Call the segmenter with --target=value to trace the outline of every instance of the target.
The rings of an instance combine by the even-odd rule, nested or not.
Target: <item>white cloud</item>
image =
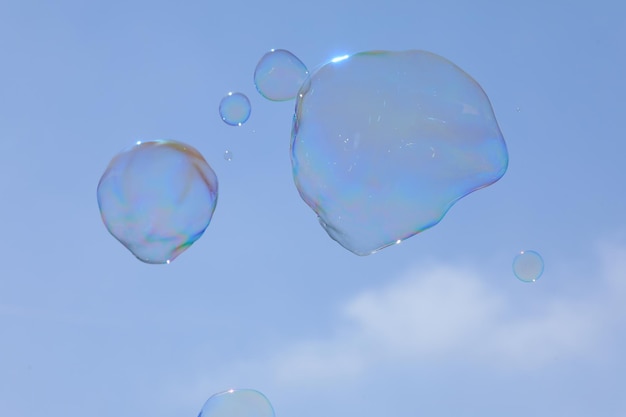
[[[417,271],[410,272],[406,277],[382,290],[370,290],[360,294],[346,304],[345,311],[346,318],[352,321],[358,330],[359,337],[382,352],[396,356],[413,356],[418,355],[439,356],[479,332],[485,323],[489,323],[501,307],[502,300],[488,293],[477,277],[462,270],[446,267],[439,267],[422,274]]]
[[[556,365],[564,370],[583,365],[611,369],[620,356],[618,339],[626,329],[622,306],[626,300],[626,246],[599,245],[597,266],[586,264],[591,276],[571,275],[571,261],[557,265],[557,261],[548,259],[546,275],[535,284],[518,283],[512,275],[504,285],[494,286],[489,277],[465,266],[435,265],[427,268],[415,267],[396,277],[389,277],[380,287],[363,290],[339,304],[333,329],[327,336],[288,341],[268,355],[252,356],[234,363],[230,361],[190,382],[187,375],[172,383],[168,396],[191,404],[204,396],[231,387],[251,387],[259,389],[272,399],[296,397],[312,391],[302,388],[313,388],[328,400],[332,392],[376,381],[382,374],[401,380],[405,376],[427,375],[431,372],[475,372],[502,380],[554,375]],[[559,282],[577,282],[579,286],[563,288]],[[582,283],[585,291],[576,293]]]
[[[578,299],[567,296],[553,296],[536,303],[536,312],[517,311],[515,296],[489,286],[481,275],[464,267],[438,266],[427,270],[415,268],[385,287],[364,291],[344,303],[335,333],[327,338],[299,342],[287,348],[274,358],[272,366],[278,379],[284,383],[314,382],[336,378],[354,378],[378,366],[400,364],[409,366],[451,360],[464,360],[501,369],[527,370],[536,368],[555,358],[580,358],[595,352],[610,340],[611,333],[620,323],[614,314],[626,294],[626,247],[603,245],[600,252],[601,264],[598,279],[594,285],[599,291]]]

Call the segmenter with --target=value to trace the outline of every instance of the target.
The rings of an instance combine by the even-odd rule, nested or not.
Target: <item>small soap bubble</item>
[[[508,164],[508,152],[488,97],[476,81],[453,63],[431,52],[411,50],[402,52],[376,51],[338,57],[313,72],[299,91],[292,126],[291,155],[294,180],[301,197],[316,213],[321,225],[334,240],[355,254],[368,255],[436,225],[456,201],[474,191],[494,183],[505,174]]]
[[[519,280],[526,282],[534,282],[542,276],[544,269],[544,260],[538,252],[530,250],[522,251],[514,258],[513,265],[513,272]]]
[[[516,112],[519,112],[517,113],[521,112],[521,108],[520,107],[516,107]]]
[[[203,235],[210,222],[217,203],[218,193],[218,180],[213,170],[197,150],[186,144],[174,141],[158,140],[160,141],[139,142],[115,156],[109,164],[101,178],[97,188],[97,198],[102,220],[108,231],[142,262],[153,264],[168,264],[188,248]]]
[[[249,118],[251,113],[251,107],[250,102],[247,96],[241,93],[236,93],[230,92],[220,101],[219,110],[220,116],[225,123],[232,126],[240,126],[246,122]]]
[[[307,68],[302,61],[289,51],[281,49],[272,49],[263,56],[259,61],[255,69],[254,76],[254,83],[259,93],[264,97],[273,101],[285,101],[295,98],[300,88],[309,74]]]
[[[227,150],[226,150],[223,155],[225,160],[228,161],[232,161],[233,155],[231,151]]]
[[[233,389],[214,395],[208,399],[202,408],[198,417],[274,417],[274,410],[268,399],[264,395],[258,391],[250,389]]]

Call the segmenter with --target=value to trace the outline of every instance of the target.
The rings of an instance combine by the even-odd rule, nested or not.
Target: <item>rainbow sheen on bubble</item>
[[[313,72],[299,91],[292,127],[291,156],[294,180],[301,197],[316,213],[322,226],[332,238],[347,249],[358,255],[367,255],[419,233],[437,224],[456,201],[474,191],[494,183],[505,174],[508,164],[508,152],[488,97],[477,82],[456,65],[442,57],[426,51],[411,50],[402,52],[376,51],[338,57]]]
[[[170,263],[202,236],[211,221],[218,199],[218,181],[215,173],[200,153],[189,145],[177,141],[159,140],[160,141],[139,142],[115,156],[109,164],[101,178],[97,188],[97,198],[102,220],[108,231],[142,262],[153,264]]]
[[[518,279],[524,282],[534,282],[542,276],[544,269],[544,262],[542,257],[538,252],[531,250],[526,250],[521,252],[514,258],[513,265],[513,272]]]
[[[234,92],[229,92],[221,101],[219,107],[220,118],[227,124],[233,126],[240,126],[246,122],[249,118],[251,113],[251,107],[250,102],[247,96],[241,93]]]
[[[250,389],[233,389],[214,395],[208,399],[202,408],[198,417],[274,417],[274,410],[268,399],[264,395],[258,391]]]
[[[273,101],[285,101],[295,98],[300,88],[308,76],[309,72],[304,63],[292,53],[283,49],[272,49],[263,56],[259,61],[255,69],[254,76],[254,83],[259,93],[264,97]]]

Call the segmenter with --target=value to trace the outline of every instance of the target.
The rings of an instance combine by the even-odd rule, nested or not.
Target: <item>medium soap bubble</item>
[[[525,250],[527,251],[522,251],[514,258],[513,265],[513,271],[517,278],[525,282],[535,282],[543,274],[544,268],[544,260],[538,252],[531,250]]]
[[[251,113],[251,107],[250,102],[247,96],[241,93],[236,93],[230,92],[220,101],[219,110],[220,116],[225,123],[232,126],[240,126],[246,122],[249,118]]]
[[[304,63],[292,53],[286,50],[280,49],[272,49],[263,56],[259,61],[255,69],[254,76],[254,83],[259,93],[264,97],[273,101],[285,101],[295,98],[299,90],[309,73]]]
[[[456,201],[474,191],[492,184],[504,175],[508,165],[508,152],[488,97],[477,82],[453,63],[433,53],[413,50],[401,52],[375,51],[340,57],[322,66],[309,77],[298,94],[292,129],[291,156],[295,184],[302,198],[316,213],[321,224],[332,238],[355,254],[366,255],[403,240],[437,224]]]
[[[268,399],[261,393],[255,390],[247,389],[230,390],[216,394],[209,398],[202,408],[198,417],[274,417],[274,411]]]
[[[226,150],[223,155],[224,159],[227,161],[232,161],[233,157],[232,151]]]
[[[189,145],[174,141],[159,140],[147,142],[139,142],[115,156],[109,164],[101,178],[97,188],[97,199],[102,219],[108,231],[141,261],[153,264],[169,263],[201,237],[210,222],[216,206],[218,195],[218,181],[214,172],[199,152]]]

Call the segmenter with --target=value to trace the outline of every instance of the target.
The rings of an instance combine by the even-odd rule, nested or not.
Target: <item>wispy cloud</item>
[[[461,359],[503,370],[534,369],[555,358],[585,357],[607,343],[622,316],[613,314],[626,298],[626,246],[602,245],[600,253],[600,268],[594,284],[596,292],[577,299],[567,296],[543,298],[534,313],[516,311],[516,301],[513,295],[490,286],[480,273],[464,267],[435,266],[428,269],[414,268],[384,287],[365,290],[344,303],[333,335],[325,338],[297,342],[287,347],[271,361],[274,373],[282,383],[310,382],[332,378],[355,378],[376,367],[397,364],[418,364]]]
[[[600,244],[593,265],[586,263],[586,276],[571,276],[572,262],[547,259],[547,274],[535,284],[518,283],[512,275],[505,285],[496,285],[485,272],[462,265],[434,264],[427,268],[414,267],[395,277],[388,277],[381,285],[365,289],[332,307],[338,312],[331,330],[327,335],[303,339],[287,339],[271,352],[224,363],[190,381],[187,373],[170,388],[169,397],[186,404],[198,402],[205,396],[229,388],[253,387],[270,396],[296,402],[312,390],[331,396],[347,387],[369,387],[383,375],[401,380],[434,372],[459,372],[497,380],[553,377],[556,369],[568,370],[580,365],[610,369],[619,355],[620,338],[626,328],[623,306],[626,301],[626,245]],[[583,291],[561,287],[557,282],[588,282]]]

